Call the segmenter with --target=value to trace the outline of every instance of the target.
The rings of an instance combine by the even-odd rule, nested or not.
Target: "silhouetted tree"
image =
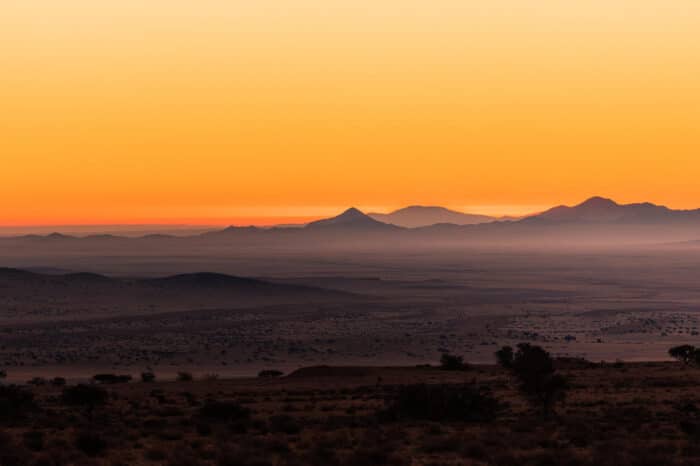
[[[497,353],[500,362],[499,354],[503,357],[509,368],[518,381],[519,389],[530,402],[540,407],[544,416],[548,417],[553,411],[555,403],[564,399],[568,384],[566,379],[562,374],[557,374],[554,365],[554,361],[550,354],[541,347],[527,343],[522,343],[517,346],[517,351],[513,354],[512,359],[508,357],[507,346]]]
[[[177,381],[186,382],[193,381],[194,378],[192,374],[188,372],[178,372],[177,377]]]
[[[98,374],[93,376],[93,381],[104,384],[108,384],[127,383],[132,380],[132,376],[130,375],[103,374]]]
[[[51,380],[51,384],[55,386],[65,386],[67,382],[65,378],[61,377],[55,377]]]
[[[699,355],[698,351],[695,347],[691,345],[686,344],[673,347],[668,350],[668,354],[673,358],[681,362],[685,365],[693,364],[697,360]]]
[[[456,371],[466,370],[468,368],[468,364],[466,364],[461,356],[453,355],[448,353],[444,353],[441,357],[441,369],[445,370]]]
[[[504,368],[509,369],[512,367],[513,363],[514,354],[512,346],[503,346],[500,350],[496,351],[495,355],[499,364]]]

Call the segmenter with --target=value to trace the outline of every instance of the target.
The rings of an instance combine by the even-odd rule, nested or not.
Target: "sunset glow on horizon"
[[[493,215],[521,215],[554,205],[578,203],[595,194],[625,203],[649,201],[675,208],[700,208],[700,1],[592,0],[584,2],[505,0],[384,0],[260,0],[252,2],[216,0],[101,0],[6,0],[0,6],[0,178],[0,225],[183,223],[197,225],[297,223],[335,214],[350,206],[383,211],[414,204],[437,205]]]

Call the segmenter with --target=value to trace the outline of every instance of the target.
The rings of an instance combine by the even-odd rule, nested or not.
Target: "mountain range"
[[[407,207],[388,213],[367,213],[368,216],[378,221],[407,228],[414,228],[427,226],[444,223],[459,225],[468,225],[484,223],[495,221],[500,219],[490,216],[464,213],[437,206],[420,206],[416,205]]]
[[[0,306],[5,312],[4,319],[30,320],[33,312],[50,313],[55,320],[77,319],[100,316],[106,317],[128,313],[144,314],[199,309],[226,309],[298,303],[306,304],[356,300],[358,296],[343,292],[313,287],[214,273],[190,273],[154,278],[116,278],[93,273],[40,273],[12,268],[0,268]]]
[[[310,227],[329,225],[348,227],[379,228],[382,223],[405,229],[428,230],[432,228],[447,225],[458,226],[485,227],[489,224],[496,224],[501,226],[512,225],[548,224],[553,225],[573,224],[588,225],[619,225],[671,224],[700,222],[700,209],[690,210],[674,210],[667,207],[648,203],[619,204],[612,200],[601,197],[593,197],[575,206],[560,205],[543,212],[519,218],[506,217],[500,218],[478,215],[466,214],[439,207],[412,206],[386,214],[369,213],[365,214],[354,208],[349,209],[337,217],[321,220],[308,225]]]
[[[569,223],[573,222],[584,223],[622,223],[633,224],[664,223],[669,222],[674,223],[700,220],[700,209],[690,210],[672,210],[667,207],[649,203],[619,204],[610,199],[599,197],[594,197],[574,207],[562,206],[555,207],[540,214],[529,217],[526,221],[538,221],[560,223]]]
[[[632,241],[657,242],[694,240],[700,238],[700,210],[676,210],[650,203],[620,204],[602,197],[593,197],[578,205],[557,207],[519,219],[503,219],[465,214],[438,207],[413,206],[387,214],[366,214],[355,208],[350,208],[337,216],[294,227],[282,226],[270,228],[231,226],[225,229],[184,237],[161,235],[149,235],[138,238],[130,238],[108,235],[87,236],[81,238],[54,233],[46,236],[30,235],[14,238],[15,241],[31,241],[34,248],[57,244],[84,248],[86,240],[75,244],[76,239],[88,240],[106,253],[111,245],[139,243],[153,248],[180,247],[187,242],[189,247],[203,246],[210,243],[256,247],[318,247],[329,244],[352,244],[370,242],[386,246],[418,244],[440,244],[439,241],[452,242],[500,242],[504,244],[539,241],[557,241],[596,242],[601,241],[628,242]]]

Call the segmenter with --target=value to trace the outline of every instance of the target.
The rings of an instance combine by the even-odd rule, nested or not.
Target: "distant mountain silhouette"
[[[460,212],[437,206],[420,206],[416,205],[400,209],[387,214],[377,213],[370,213],[367,215],[378,221],[403,227],[410,228],[415,228],[445,223],[459,225],[470,225],[491,222],[499,219],[490,216],[470,214]]]
[[[320,220],[309,223],[303,230],[318,230],[325,229],[355,231],[388,231],[397,230],[400,228],[376,220],[355,208],[349,208],[341,214],[335,217]]]
[[[168,287],[175,286],[179,288],[220,289],[231,288],[262,288],[270,286],[275,287],[279,285],[273,285],[267,282],[250,278],[244,278],[224,274],[204,272],[183,274],[148,280],[147,283],[163,287]]]
[[[619,204],[612,200],[600,197],[594,197],[574,206],[558,206],[541,213],[517,220],[498,219],[482,216],[483,223],[458,224],[470,216],[438,207],[413,206],[387,215],[400,220],[389,219],[405,225],[427,222],[428,226],[404,227],[377,220],[355,208],[350,208],[337,216],[312,222],[305,226],[261,228],[252,226],[241,227],[237,226],[190,236],[171,237],[152,235],[139,238],[129,238],[105,235],[94,237],[75,237],[56,234],[45,236],[34,235],[0,238],[0,251],[18,258],[44,254],[49,257],[57,253],[79,257],[88,254],[180,254],[184,251],[206,255],[220,247],[230,252],[235,248],[247,248],[251,251],[262,250],[294,250],[315,251],[332,248],[379,247],[421,248],[486,244],[497,245],[536,244],[546,246],[557,243],[581,244],[604,243],[613,244],[678,242],[698,238],[700,229],[700,210],[674,210],[650,203]],[[210,283],[215,282],[213,277],[203,277]]]
[[[77,311],[99,314],[119,314],[130,312],[141,313],[160,310],[185,310],[211,308],[224,309],[244,307],[248,305],[323,302],[341,299],[353,300],[362,298],[350,293],[306,286],[213,273],[191,273],[158,278],[115,278],[86,272],[57,275],[42,274],[13,268],[0,268],[0,293],[4,301],[32,308],[42,308],[60,309],[67,314]]]
[[[106,276],[94,273],[82,272],[72,273],[65,274],[61,277],[66,281],[71,282],[94,283],[92,284],[101,283],[106,283],[112,280],[112,279]]]
[[[245,236],[254,235],[265,231],[264,229],[253,226],[238,226],[232,225],[220,230],[216,230],[203,233],[197,236],[204,238],[224,238],[232,236]]]
[[[700,210],[674,210],[650,203],[619,204],[610,199],[599,197],[593,197],[578,205],[572,207],[566,206],[558,206],[540,214],[529,217],[522,221],[529,222],[566,223],[600,223],[647,224],[673,223],[693,221],[700,221]]]

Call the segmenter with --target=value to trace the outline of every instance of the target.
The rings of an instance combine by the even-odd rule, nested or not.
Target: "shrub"
[[[80,384],[76,386],[68,387],[63,390],[62,396],[62,400],[65,404],[90,407],[103,404],[108,400],[108,393],[103,389],[97,386]]]
[[[214,420],[223,421],[229,421],[248,420],[251,414],[249,409],[233,401],[221,401],[207,400],[201,408],[200,407],[199,413],[202,417]]]
[[[93,380],[98,383],[107,384],[127,383],[132,380],[132,376],[130,375],[103,374],[98,374],[93,376]]]
[[[32,454],[24,448],[18,445],[13,445],[12,447],[5,450],[0,450],[0,464],[3,466],[24,466],[31,464]]]
[[[350,454],[342,464],[345,466],[365,466],[370,465],[377,466],[381,465],[406,466],[413,462],[409,459],[405,458],[394,452],[390,449],[380,443],[375,444],[371,443],[367,443],[359,446],[353,451]]]
[[[269,428],[271,432],[276,433],[284,433],[290,435],[298,434],[302,429],[299,423],[295,418],[289,415],[283,414],[281,415],[274,415],[269,418]]]
[[[498,364],[504,368],[508,369],[512,368],[514,356],[513,348],[510,346],[504,346],[495,353]]]
[[[263,378],[274,378],[283,376],[285,374],[281,371],[277,370],[263,370],[258,373],[258,377]]]
[[[156,376],[153,372],[148,371],[146,372],[142,372],[141,375],[141,381],[145,383],[155,382]]]
[[[193,376],[191,373],[187,372],[178,372],[177,376],[177,380],[180,381],[191,381],[193,380]]]
[[[51,380],[51,384],[54,386],[65,386],[67,382],[65,378],[61,377],[55,377]]]
[[[422,384],[402,386],[394,400],[389,401],[387,409],[379,414],[384,418],[390,420],[405,420],[456,421],[472,422],[487,421],[493,419],[497,414],[500,407],[500,403],[487,392],[470,385],[433,385]]]
[[[0,385],[0,421],[9,422],[15,421],[24,418],[29,413],[37,409],[34,399],[33,393],[20,387],[12,385],[8,386]]]
[[[87,455],[93,457],[100,455],[107,449],[107,442],[98,434],[90,431],[84,431],[76,435],[75,444],[78,449]]]
[[[691,364],[697,361],[698,357],[697,355],[698,351],[694,346],[685,344],[673,347],[668,350],[668,354],[673,358],[681,362],[685,365]]]
[[[441,357],[441,369],[445,370],[454,371],[459,371],[468,369],[468,365],[463,361],[463,357],[447,353],[443,353]]]
[[[24,444],[29,450],[36,451],[41,451],[44,447],[44,433],[41,431],[31,430],[23,433]]]
[[[269,453],[263,450],[254,449],[249,447],[235,447],[225,446],[219,453],[215,464],[219,466],[272,466],[273,464],[269,458]]]

